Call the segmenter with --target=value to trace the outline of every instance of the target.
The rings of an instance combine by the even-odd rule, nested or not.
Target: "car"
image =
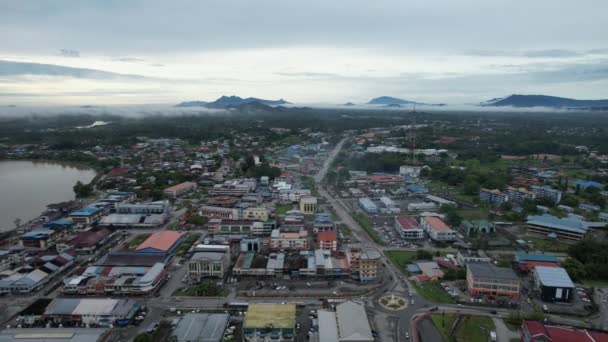
[[[498,314],[497,313],[497,311],[496,310],[492,310],[490,313],[494,315]]]
[[[547,305],[543,304],[542,308],[544,312],[545,310],[545,312],[549,310],[548,309]]]
[[[414,305],[412,304],[414,304],[414,299],[411,299],[410,304]]]
[[[405,338],[408,339],[410,338],[409,334],[410,333],[406,331],[405,334]]]
[[[435,306],[431,308],[430,307],[429,311],[434,312],[434,311],[438,311],[438,306]]]
[[[463,304],[459,303],[458,302],[457,307],[463,307]]]

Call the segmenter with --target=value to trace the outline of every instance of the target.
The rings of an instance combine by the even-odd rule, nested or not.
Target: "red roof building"
[[[402,237],[406,239],[420,239],[424,238],[424,232],[420,225],[416,219],[412,217],[395,217],[395,227],[397,231],[401,233]]]
[[[334,231],[322,231],[317,233],[317,247],[318,249],[329,250],[333,252],[337,252],[337,233]]]
[[[82,232],[78,234],[67,243],[70,247],[81,252],[91,250],[102,245],[106,240],[113,232],[106,228],[94,231],[92,230]]]
[[[523,320],[521,328],[521,340],[525,342],[600,342],[608,342],[608,332],[592,330],[570,326],[556,325],[547,325],[537,321],[531,321]]]
[[[149,237],[141,244],[136,248],[136,253],[161,253],[168,254],[172,253],[182,240],[183,234],[175,231],[164,230],[154,233]]]
[[[525,272],[529,272],[533,270],[535,266],[540,266],[553,267],[557,268],[560,267],[559,263],[555,262],[545,261],[525,261],[519,263],[519,267],[520,271]]]

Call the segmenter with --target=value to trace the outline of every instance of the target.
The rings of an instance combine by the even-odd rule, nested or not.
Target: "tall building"
[[[497,189],[489,189],[481,188],[479,194],[480,201],[488,203],[494,205],[501,205],[509,200],[508,195],[504,193]]]
[[[559,203],[561,200],[562,196],[562,192],[556,189],[554,189],[548,186],[539,186],[535,185],[531,187],[531,189],[534,194],[536,198],[546,198],[550,200],[554,203]]]

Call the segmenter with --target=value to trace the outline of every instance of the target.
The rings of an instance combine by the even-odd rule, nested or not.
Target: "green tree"
[[[75,192],[76,197],[82,198],[85,197],[90,197],[93,192],[93,186],[90,184],[86,184],[86,185],[79,181],[77,181],[73,188],[74,194]]]

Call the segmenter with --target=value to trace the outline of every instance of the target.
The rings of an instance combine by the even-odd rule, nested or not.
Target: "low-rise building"
[[[249,207],[245,209],[244,209],[242,213],[242,218],[246,220],[267,221],[269,217],[269,212],[267,208],[263,207]]]
[[[548,199],[554,203],[558,203],[560,202],[562,197],[562,193],[560,190],[554,189],[549,186],[543,186],[533,185],[532,187],[531,185],[531,190],[534,194],[536,199],[537,198],[544,198]]]
[[[496,205],[498,206],[504,203],[509,201],[508,194],[504,193],[497,189],[488,189],[482,188],[479,192],[480,201],[488,203],[492,205]]]
[[[568,302],[572,301],[575,288],[575,286],[565,269],[560,267],[535,266],[533,271],[535,287],[540,292],[540,296],[543,301],[556,302]]]
[[[69,215],[70,220],[75,224],[84,226],[92,224],[99,220],[103,213],[103,209],[95,206],[90,206],[71,212]]]
[[[328,342],[375,342],[364,305],[350,300],[336,305],[336,312],[321,310],[318,311],[319,334],[319,341]]]
[[[415,203],[409,203],[407,207],[409,212],[410,211],[432,211],[437,209],[437,205],[435,203],[431,202],[417,202]]]
[[[366,211],[368,213],[376,213],[378,212],[378,208],[376,204],[373,201],[366,197],[362,197],[364,198],[359,198],[359,203],[362,209]]]
[[[420,226],[418,222],[415,218],[411,217],[395,217],[395,228],[400,234],[404,239],[412,239],[416,240],[424,238],[424,230]]]
[[[302,229],[296,230],[275,229],[271,232],[270,241],[270,248],[273,250],[308,250],[310,247],[310,245],[307,231]]]
[[[45,321],[57,324],[71,325],[76,324],[105,326],[116,325],[124,325],[129,323],[134,317],[140,307],[134,300],[130,299],[90,298],[92,299],[68,298],[56,298],[47,306],[42,317]]]
[[[114,234],[111,230],[105,229],[89,230],[78,233],[74,237],[63,243],[57,243],[56,248],[59,253],[69,249],[75,250],[80,254],[91,254],[107,242]]]
[[[566,240],[577,241],[583,239],[587,233],[589,229],[588,223],[573,216],[570,216],[565,218],[561,218],[548,214],[544,214],[542,215],[531,215],[527,217],[527,228],[529,232],[546,236],[554,234],[556,238]]]
[[[525,199],[534,200],[535,196],[534,192],[530,191],[523,187],[507,187],[506,191],[505,191],[508,197],[510,202],[518,203],[522,203]]]
[[[231,260],[229,251],[224,250],[215,252],[210,251],[204,252],[195,252],[188,263],[188,276],[194,281],[199,282],[204,278],[223,278],[229,270]]]
[[[311,215],[316,213],[318,202],[316,197],[311,195],[305,195],[300,197],[299,210],[308,215]]]
[[[492,222],[485,220],[465,220],[460,224],[460,229],[462,233],[468,236],[474,236],[488,234],[492,234],[496,232],[495,226]]]
[[[307,189],[290,189],[288,190],[280,190],[278,194],[278,198],[280,202],[285,203],[297,203],[300,201],[301,197],[307,195],[311,195],[311,191]]]
[[[317,233],[317,248],[320,249],[324,250],[328,250],[332,252],[336,252],[337,250],[337,233],[334,231],[323,231]]]
[[[608,335],[605,331],[595,330],[585,328],[545,323],[538,321],[523,320],[521,326],[521,342],[570,342],[574,341],[579,342],[600,342],[608,341]]]
[[[240,215],[239,210],[235,208],[227,208],[215,206],[202,206],[199,210],[199,216],[202,216],[212,218],[217,218],[224,219],[235,220],[239,219]]]
[[[371,250],[367,250],[357,247],[350,247],[347,251],[346,255],[350,268],[352,277],[362,282],[366,282],[376,280],[379,274],[379,270],[382,264],[380,252]]]
[[[332,215],[327,213],[320,213],[315,215],[313,226],[313,231],[314,233],[330,231],[335,231],[335,224],[334,224]]]
[[[521,253],[517,253],[515,260],[517,263],[520,271],[526,273],[531,272],[536,266],[557,267],[560,265],[559,260],[556,256],[545,254],[537,254]]]
[[[421,217],[421,226],[431,239],[437,241],[453,241],[456,237],[456,233],[444,222],[440,218],[431,216]]]
[[[520,286],[520,279],[511,268],[497,267],[490,263],[469,263],[467,266],[467,288],[471,296],[486,295],[516,298],[519,296]]]
[[[193,313],[187,313],[178,319],[177,324],[171,334],[171,341],[176,342],[219,342],[223,341],[224,335],[227,327],[230,321],[230,315],[223,313]]]
[[[196,191],[197,188],[197,184],[193,182],[184,182],[179,184],[169,187],[164,190],[164,195],[170,198],[177,198],[190,193]]]
[[[172,253],[179,245],[182,241],[183,237],[183,233],[178,232],[174,231],[165,230],[156,232],[151,235],[135,249],[137,254],[156,254],[167,255]]]

